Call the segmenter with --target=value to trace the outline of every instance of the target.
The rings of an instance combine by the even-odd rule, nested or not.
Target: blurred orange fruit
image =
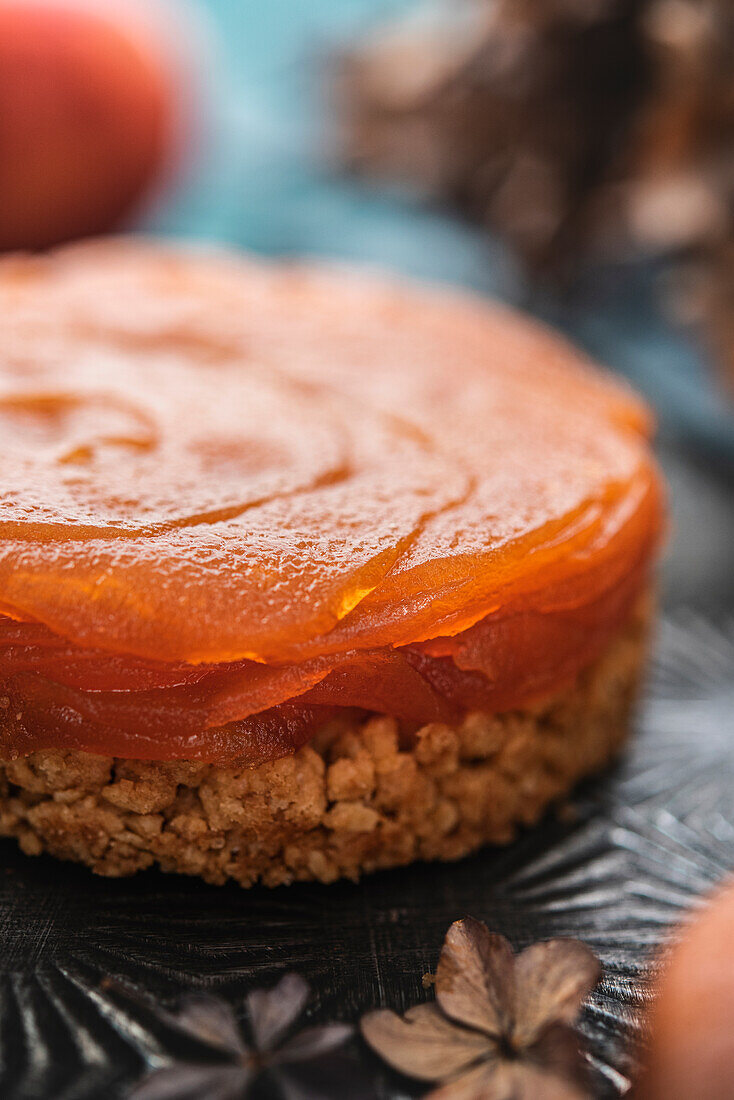
[[[117,227],[141,198],[166,160],[172,137],[173,93],[165,62],[157,56],[156,44],[115,21],[114,8],[99,4],[99,13],[81,5],[14,0],[0,0],[0,249],[36,249]]]
[[[703,910],[685,930],[665,961],[658,981],[650,1018],[650,1049],[639,1092],[639,1100],[730,1100],[734,1095],[734,882],[730,882],[715,894]]]

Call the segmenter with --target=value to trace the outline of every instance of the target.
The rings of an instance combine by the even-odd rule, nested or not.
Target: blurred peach
[[[125,6],[37,0],[0,0],[0,249],[36,249],[117,227],[141,200],[165,166],[174,142],[175,88],[165,57],[154,36],[146,33],[145,24],[116,17],[115,11],[124,12]]]
[[[650,1016],[650,1048],[638,1095],[640,1100],[730,1100],[734,1095],[734,881],[730,881],[716,893],[685,930],[663,963]]]

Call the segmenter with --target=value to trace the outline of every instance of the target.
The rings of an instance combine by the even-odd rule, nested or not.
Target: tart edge
[[[422,860],[455,860],[487,844],[508,844],[520,827],[534,824],[549,806],[567,794],[578,780],[600,770],[613,759],[627,736],[647,654],[653,602],[648,592],[602,655],[572,685],[540,705],[495,715],[470,714],[456,727],[435,723],[422,727],[408,745],[401,745],[395,719],[349,712],[329,724],[295,754],[248,770],[200,763],[135,761],[71,751],[44,750],[12,761],[0,761],[0,836],[15,836],[26,855],[46,853],[85,864],[103,876],[125,876],[158,864],[163,871],[195,875],[215,885],[233,879],[244,887],[260,882],[271,887],[300,880],[331,881]]]

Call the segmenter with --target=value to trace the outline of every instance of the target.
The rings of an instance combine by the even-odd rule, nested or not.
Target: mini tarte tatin
[[[639,399],[550,332],[513,312],[461,294],[339,268],[274,264],[149,243],[120,241],[78,246],[44,257],[10,257],[0,265],[0,423],[3,445],[0,526],[0,834],[17,836],[24,851],[83,861],[102,874],[123,875],[154,864],[215,882],[329,880],[422,859],[454,859],[486,843],[504,843],[585,775],[605,766],[624,740],[646,648],[653,566],[663,525],[662,488],[649,446],[652,417]]]

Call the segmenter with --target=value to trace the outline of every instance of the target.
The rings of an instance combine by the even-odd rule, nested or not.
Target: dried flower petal
[[[195,995],[185,999],[180,1010],[176,1015],[177,1023],[201,1041],[236,1055],[247,1053],[247,1048],[243,1040],[240,1028],[230,1004],[216,998],[205,995]]]
[[[600,964],[589,948],[581,942],[567,939],[559,939],[531,945],[515,959],[515,998],[513,1040],[520,1048],[532,1044],[549,1024],[556,1022],[572,1023],[578,1014],[582,1003],[597,983],[600,976]]]
[[[588,1100],[587,1094],[574,1085],[521,1061],[502,1063],[495,1067],[480,1066],[470,1073],[431,1092],[424,1100]]]
[[[405,1074],[426,1081],[444,1080],[470,1068],[479,1059],[492,1059],[496,1056],[494,1043],[484,1034],[458,1026],[447,1019],[433,1003],[413,1006],[402,1018],[388,1009],[369,1013],[361,1022],[362,1034],[370,1046],[392,1067]]]
[[[203,1100],[241,1100],[246,1094],[247,1085],[252,1080],[252,1071],[244,1065],[212,1065],[208,1066],[180,1063],[153,1072],[129,1093],[129,1100]]]
[[[561,1022],[549,1026],[535,1043],[524,1051],[524,1058],[528,1064],[545,1073],[558,1078],[575,1087],[581,1095],[586,1095],[588,1088],[588,1077],[587,1064],[581,1052],[578,1037],[572,1028]]]
[[[292,1039],[281,1046],[278,1051],[273,1054],[272,1064],[280,1064],[305,1061],[328,1053],[342,1045],[353,1035],[353,1028],[346,1024],[332,1024],[304,1029]]]
[[[503,936],[491,933],[485,924],[471,918],[452,923],[445,938],[436,974],[436,995],[440,1006],[447,1015],[459,1022],[496,1037],[510,1034],[514,1013],[514,958],[510,944]]]
[[[247,996],[247,1006],[253,1034],[257,1048],[262,1052],[270,1050],[275,1046],[288,1028],[303,1011],[309,996],[309,986],[303,978],[296,974],[286,974],[271,990],[255,990]]]
[[[496,1093],[497,1100],[536,1100],[588,1100],[588,1093],[584,1090],[579,1090],[575,1083],[566,1080],[540,1067],[534,1066],[525,1060],[506,1067],[512,1070],[512,1089],[503,1093]],[[487,1100],[492,1100],[492,1094],[488,1094]]]
[[[509,1083],[507,1075],[502,1072],[503,1066],[482,1065],[430,1092],[424,1100],[515,1100],[514,1093],[506,1091]]]

